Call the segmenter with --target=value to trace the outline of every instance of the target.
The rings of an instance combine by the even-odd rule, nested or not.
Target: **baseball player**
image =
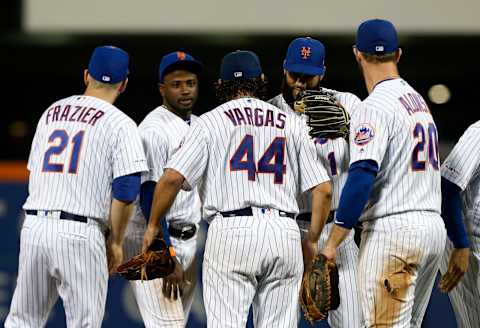
[[[320,83],[325,73],[324,59],[325,55],[325,48],[320,41],[310,38],[296,38],[289,45],[284,63],[284,76],[282,84],[282,93],[269,101],[272,104],[284,111],[290,113],[294,112],[292,104],[300,92],[306,89],[311,90],[316,90],[320,88]],[[338,309],[330,312],[328,320],[331,327],[361,327],[361,312],[358,300],[357,279],[357,268],[358,248],[354,241],[352,231],[338,250],[337,262],[340,281],[339,285],[341,302]],[[335,212],[338,206],[339,197],[347,176],[349,160],[349,151],[348,142],[341,138],[329,140],[325,139],[316,139],[315,143],[318,155],[327,171],[332,182],[332,197],[331,210],[325,227],[320,237],[318,246],[321,250],[325,244],[332,226]],[[296,219],[302,233],[306,232],[310,224],[311,210],[312,206],[310,196],[307,192],[299,198],[299,205],[300,213]],[[328,91],[334,93],[336,98],[351,115],[354,108],[360,103],[360,99],[353,94],[322,88]]]
[[[127,82],[129,55],[124,51],[111,45],[95,48],[84,76],[87,91],[82,95],[76,95],[57,101],[44,112],[38,123],[28,162],[29,177],[29,195],[24,206],[26,217],[21,230],[19,267],[17,283],[5,327],[43,327],[52,307],[60,295],[66,312],[67,327],[100,327],[103,319],[106,297],[109,268],[111,272],[121,263],[123,257],[122,242],[127,223],[134,207],[133,203],[140,189],[140,173],[147,170],[146,161],[136,123],[112,104],[125,89]],[[111,225],[110,237],[106,248],[106,233]]]
[[[359,289],[365,327],[420,327],[437,273],[445,244],[446,232],[440,213],[441,199],[437,127],[423,98],[398,74],[397,64],[402,52],[398,47],[396,30],[391,22],[376,19],[363,22],[358,28],[354,55],[361,69],[369,95],[353,112],[351,120],[350,153],[350,165],[347,180],[342,191],[333,227],[323,253],[328,258],[335,259],[338,247],[360,217],[364,225],[360,247],[358,276]]]
[[[210,223],[206,244],[203,267],[203,285],[208,327],[245,327],[249,309],[252,304],[255,327],[297,327],[298,313],[298,297],[303,270],[303,263],[300,254],[302,245],[299,229],[293,218],[298,211],[296,196],[305,191],[312,190],[313,207],[312,224],[303,244],[305,263],[310,263],[322,228],[330,209],[331,188],[327,172],[318,161],[314,146],[306,131],[300,118],[282,111],[258,98],[264,88],[263,76],[257,55],[249,51],[237,51],[227,54],[223,59],[217,92],[221,99],[230,99],[226,103],[199,117],[184,139],[181,147],[167,164],[167,169],[156,186],[151,215],[144,241],[144,248],[148,247],[159,230],[159,220],[167,211],[181,188],[188,190],[198,185],[204,215]]]
[[[142,184],[140,196],[140,204],[128,227],[124,245],[126,256],[129,258],[141,252],[146,225],[146,218],[149,219],[153,192],[167,162],[188,130],[191,121],[197,118],[191,114],[198,96],[198,75],[202,67],[200,63],[187,53],[177,51],[165,55],[160,62],[159,75],[159,90],[164,103],[148,114],[139,127],[149,167],[149,171],[142,174]],[[188,314],[192,304],[196,273],[194,259],[197,243],[197,233],[201,217],[199,196],[196,190],[189,192],[181,191],[162,222],[168,222],[168,227],[163,234],[176,253],[175,262],[178,271],[166,278],[147,281],[130,281],[146,327],[183,327],[187,324]],[[178,282],[185,272],[186,279],[191,283],[182,289],[183,296],[179,297]]]
[[[469,328],[478,327],[480,320],[480,239],[479,227],[480,211],[480,120],[467,129],[441,167],[442,181],[442,215],[445,221],[449,238],[440,268],[443,275],[440,285],[441,289],[448,292],[459,326]]]

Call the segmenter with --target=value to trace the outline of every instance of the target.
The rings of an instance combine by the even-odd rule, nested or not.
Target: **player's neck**
[[[243,98],[256,98],[253,95],[247,92],[245,92],[239,91],[236,96],[231,99],[233,100]]]
[[[118,96],[118,93],[114,91],[109,91],[97,89],[89,88],[87,86],[87,88],[84,93],[84,95],[98,98],[112,104],[114,103]]]
[[[179,117],[184,120],[189,120],[191,116],[192,112],[192,110],[184,111],[184,112],[173,107],[169,104],[164,101],[164,107],[171,112]]]
[[[394,63],[385,63],[381,64],[373,64],[369,67],[365,67],[363,71],[364,73],[364,77],[367,89],[369,94],[370,94],[378,83],[385,80],[394,79],[400,77],[397,67]]]

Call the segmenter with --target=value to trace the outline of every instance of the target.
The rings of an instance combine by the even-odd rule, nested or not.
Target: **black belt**
[[[169,223],[168,230],[170,236],[178,239],[187,240],[191,238],[195,235],[197,228],[195,224],[191,223],[187,223],[171,222],[173,223]]]
[[[242,209],[230,211],[222,212],[220,212],[221,215],[225,217],[230,217],[249,216],[253,216],[253,212],[251,207],[247,207]],[[278,210],[279,215],[283,217],[288,217],[293,219],[295,218],[295,214]]]
[[[88,221],[88,217],[77,215],[66,212],[60,211],[60,215],[59,218],[63,220],[67,220],[72,221],[87,223]],[[25,210],[26,214],[31,215],[38,215],[39,210]],[[49,212],[47,209],[45,212]]]
[[[311,212],[300,213],[296,218],[296,220],[307,222],[311,223]],[[330,223],[334,221],[334,217],[335,211],[330,211],[326,223]]]

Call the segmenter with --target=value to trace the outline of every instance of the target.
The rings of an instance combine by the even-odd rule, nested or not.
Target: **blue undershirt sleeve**
[[[463,222],[461,192],[461,188],[447,179],[442,177],[441,181],[442,199],[442,217],[444,221],[449,239],[451,240],[455,248],[467,248],[470,246],[466,231]]]
[[[143,214],[147,221],[149,220],[151,211],[151,206],[153,201],[153,197],[156,185],[156,182],[152,181],[146,181],[141,185],[140,192],[140,206]],[[167,243],[167,246],[171,246],[171,241],[168,229],[168,226],[165,218],[160,219],[161,227],[165,242]]]
[[[114,179],[112,183],[112,192],[113,198],[123,202],[133,202],[138,195],[140,188],[140,179],[141,173],[136,173],[128,175],[121,176]]]
[[[369,198],[370,193],[378,171],[378,166],[376,162],[372,160],[360,160],[350,165],[347,180],[343,188],[340,199],[339,206],[337,210],[335,222],[338,226],[345,228],[350,229],[356,224]]]

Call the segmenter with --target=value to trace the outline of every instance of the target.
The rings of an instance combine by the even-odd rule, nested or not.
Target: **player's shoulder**
[[[278,108],[283,111],[288,112],[293,111],[293,110],[287,103],[283,97],[282,93],[268,100],[268,103]]]
[[[350,92],[340,91],[333,89],[327,88],[323,88],[322,86],[322,90],[323,90],[334,95],[334,96],[340,103],[345,109],[351,113],[361,102],[360,98],[354,94]]]

